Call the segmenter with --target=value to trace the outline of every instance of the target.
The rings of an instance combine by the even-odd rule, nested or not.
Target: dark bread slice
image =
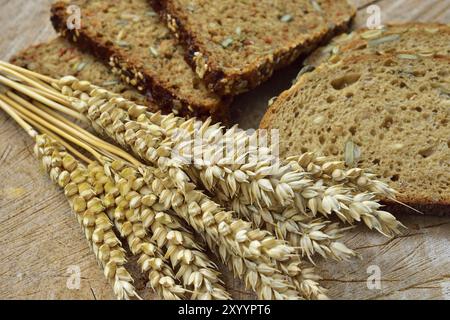
[[[345,31],[356,10],[345,0],[302,0],[280,1],[254,0],[237,2],[230,0],[193,1],[189,0],[151,0],[155,10],[159,12],[177,38],[181,39],[186,49],[186,59],[199,76],[206,82],[211,91],[226,95],[236,95],[254,88],[271,77],[274,71],[290,64],[303,54],[309,53],[322,41],[336,32]]]
[[[220,119],[228,114],[228,106],[231,102],[231,98],[222,98],[209,92],[204,84],[195,74],[184,60],[182,47],[178,46],[168,29],[160,22],[158,17],[151,7],[147,0],[112,0],[108,1],[96,0],[77,0],[73,1],[59,1],[53,4],[51,19],[55,29],[81,49],[89,52],[111,66],[112,70],[128,83],[147,94],[165,111],[172,111],[180,116],[189,115],[198,116],[211,115],[216,118]],[[81,29],[70,30],[67,26],[69,15],[66,8],[70,5],[78,5],[81,10]]]
[[[305,65],[316,66],[326,61],[335,62],[340,59],[352,54],[373,54],[377,53],[412,52],[425,56],[429,56],[433,54],[450,55],[450,26],[437,23],[424,23],[413,22],[401,24],[390,24],[378,30],[360,29],[349,34],[344,34],[335,38],[328,44],[315,50],[305,61]]]
[[[95,84],[120,95],[141,105],[147,105],[151,111],[158,111],[157,106],[148,100],[146,96],[141,94],[134,88],[123,83],[118,76],[113,75],[110,71],[109,68],[89,54],[83,53],[63,38],[58,37],[52,41],[27,48],[13,57],[11,63],[54,78],[59,78],[68,75],[72,75]]]
[[[390,55],[364,55],[347,57],[334,64],[323,63],[314,71],[303,75],[293,87],[281,95],[268,110],[261,123],[261,129],[280,129],[280,154],[284,157],[308,151],[314,151],[341,160],[354,156],[345,151],[345,144],[351,144],[362,151],[358,166],[373,172],[400,192],[399,200],[432,215],[450,213],[450,58],[446,56],[421,57],[417,55],[403,53]],[[385,199],[386,203],[392,204],[389,200]]]

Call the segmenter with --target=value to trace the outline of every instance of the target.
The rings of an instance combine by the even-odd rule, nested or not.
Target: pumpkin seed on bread
[[[312,66],[317,66],[326,61],[335,61],[345,56],[352,54],[380,54],[406,51],[407,52],[414,52],[421,56],[432,56],[433,54],[450,55],[450,26],[437,23],[426,23],[412,22],[403,24],[390,24],[380,29],[368,30],[370,29],[360,29],[349,34],[344,34],[333,39],[329,44],[319,48],[312,53],[305,61],[305,65]]]

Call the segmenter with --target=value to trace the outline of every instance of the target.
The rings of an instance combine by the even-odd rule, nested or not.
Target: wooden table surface
[[[0,299],[114,299],[111,288],[105,280],[61,191],[56,188],[43,173],[33,155],[31,140],[4,113],[0,111]],[[322,284],[327,287],[332,298],[341,299],[450,299],[450,216],[444,217],[419,216],[407,213],[398,216],[409,229],[403,235],[393,239],[387,239],[359,227],[349,233],[344,240],[347,245],[361,254],[364,259],[343,263],[319,262],[318,267],[324,279]],[[17,51],[55,36],[49,21],[50,0],[0,0],[0,23],[2,27],[0,42],[0,59],[8,59]],[[382,22],[403,21],[435,21],[450,23],[450,0],[381,0],[353,0],[360,10],[354,27],[364,26],[367,19],[367,8],[374,3],[381,8]],[[234,119],[245,128],[257,126],[269,99],[289,87],[290,82],[296,75],[298,68],[290,68],[290,71],[279,73],[270,81],[257,90],[239,98],[234,108]],[[226,285],[234,298],[253,299],[253,295],[245,291],[241,282],[224,271]],[[140,293],[149,298],[154,298],[141,276],[136,282]],[[80,289],[74,289],[72,276],[75,269],[81,272]],[[380,286],[370,287],[371,276],[378,273],[381,279]]]

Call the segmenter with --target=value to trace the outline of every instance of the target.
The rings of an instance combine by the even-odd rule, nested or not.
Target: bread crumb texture
[[[295,155],[303,152],[315,151],[344,160],[344,153],[349,141],[360,151],[359,166],[371,171],[400,192],[399,200],[411,204],[424,205],[431,204],[450,205],[450,129],[449,125],[450,107],[450,58],[441,56],[424,57],[414,53],[397,53],[388,55],[364,55],[345,58],[334,64],[322,64],[313,72],[303,75],[291,89],[283,93],[272,105],[261,123],[262,128],[280,129],[281,156]]]
[[[289,64],[301,55],[311,51],[334,30],[347,25],[354,15],[355,9],[345,0],[292,0],[288,1],[254,0],[241,1],[225,0],[152,0],[153,5],[165,18],[170,29],[182,40],[188,51],[188,58],[199,76],[204,79],[211,89],[220,93],[235,95],[253,88],[269,78],[275,70]]]
[[[166,26],[160,22],[159,18],[147,0],[111,0],[107,1],[97,0],[76,0],[72,1],[59,1],[52,6],[52,20],[56,28],[81,47],[86,47],[99,58],[110,65],[114,73],[121,75],[126,82],[142,91],[148,89],[157,103],[170,108],[175,112],[195,108],[201,109],[200,113],[208,110],[212,113],[226,104],[220,97],[208,91],[205,85],[196,75],[184,59],[184,52]],[[69,17],[66,10],[69,4],[78,5],[81,10],[81,29],[73,31],[66,29],[65,23]]]
[[[414,52],[419,55],[425,57],[433,56],[435,54],[446,55],[450,55],[450,27],[446,25],[435,23],[420,23],[412,22],[404,24],[394,24],[383,27],[385,28],[373,30],[362,29],[336,37],[327,45],[319,48],[312,53],[305,61],[306,65],[318,66],[320,63],[328,61],[334,63],[338,60],[353,54],[382,54],[398,52]]]

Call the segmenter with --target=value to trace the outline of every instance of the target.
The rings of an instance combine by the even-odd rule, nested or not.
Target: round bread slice
[[[418,55],[404,53],[395,55],[365,55],[349,57],[335,64],[322,64],[313,72],[303,75],[293,87],[281,95],[272,105],[262,120],[261,129],[279,129],[280,139],[280,155],[285,157],[311,151],[315,151],[328,156],[333,156],[341,160],[361,156],[352,163],[375,173],[384,181],[400,192],[399,200],[429,213],[449,212],[450,198],[450,127],[449,123],[450,111],[450,57],[440,56],[423,58]],[[345,154],[346,145],[348,150],[360,150],[351,154]]]
[[[373,54],[378,53],[413,52],[422,56],[432,56],[433,54],[450,55],[450,26],[437,23],[426,23],[413,22],[401,24],[391,24],[377,30],[360,29],[349,34],[344,34],[336,37],[327,45],[316,49],[305,61],[305,65],[316,67],[322,63],[330,60],[333,62],[353,54]]]

